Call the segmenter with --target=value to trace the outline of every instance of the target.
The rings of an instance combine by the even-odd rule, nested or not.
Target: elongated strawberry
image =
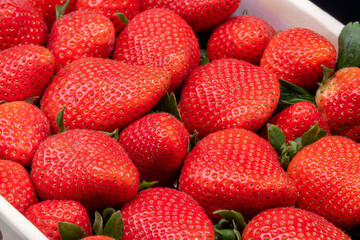
[[[118,128],[122,128],[151,109],[160,99],[165,93],[169,85],[170,79],[168,73],[157,68],[141,66],[132,66],[121,62],[108,59],[96,58],[82,58],[68,65],[57,74],[54,77],[46,89],[42,97],[40,104],[41,108],[49,119],[53,132],[57,132],[59,130],[55,123],[55,117],[62,107],[66,105],[64,120],[66,129],[86,128],[110,132]]]
[[[179,107],[180,112],[185,125],[191,134],[195,130],[199,131],[199,136],[203,137],[213,132],[224,129],[237,127],[255,131],[259,129],[268,119],[274,111],[278,102],[280,95],[280,86],[276,76],[273,73],[241,60],[222,58],[197,68],[190,74],[183,85]]]
[[[169,92],[174,91],[188,74],[193,69],[199,64],[200,54],[199,45],[196,37],[190,26],[178,15],[172,11],[164,9],[150,9],[139,14],[133,18],[117,38],[113,58],[134,65],[144,65],[156,67],[160,67],[171,72],[171,83],[169,88]]]

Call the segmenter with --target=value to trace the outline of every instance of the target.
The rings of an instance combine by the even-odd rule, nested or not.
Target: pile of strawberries
[[[0,194],[50,239],[252,239],[359,239],[360,219],[360,142],[360,23],[348,23],[339,37],[339,51],[324,37],[309,29],[293,28],[276,33],[272,26],[257,17],[245,15],[229,18],[242,2],[234,0],[0,0],[0,188]]]

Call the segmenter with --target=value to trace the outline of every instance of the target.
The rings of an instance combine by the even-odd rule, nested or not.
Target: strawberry
[[[6,160],[0,160],[0,195],[2,196],[20,212],[24,213],[27,208],[38,201],[36,193],[32,182],[29,174],[23,166],[18,163],[12,161]]]
[[[254,16],[242,15],[227,19],[214,29],[208,41],[207,48],[207,52],[210,61],[221,58],[234,58],[246,61],[256,65],[259,65],[263,52],[269,41],[276,33],[273,27],[263,20]]]
[[[279,161],[279,157],[275,150],[271,147],[270,143],[252,132],[244,129],[238,129],[234,128],[220,131],[211,134],[201,140],[186,157],[184,162],[179,181],[179,189],[191,195],[204,208],[208,215],[214,217],[213,211],[221,209],[231,209],[242,213],[244,218],[248,219],[266,209],[275,207],[286,206],[291,206],[295,203],[297,196],[297,191],[294,183],[282,168]]]
[[[0,28],[0,49],[2,50],[18,45],[26,44],[45,45],[48,37],[48,31],[45,20],[41,13],[36,9],[26,0],[0,0],[1,23]]]
[[[279,239],[297,239],[318,240],[322,239],[351,240],[351,238],[345,234],[342,230],[336,227],[325,219],[316,214],[300,209],[284,207],[280,208],[269,209],[262,212],[251,220],[246,227],[243,233],[242,239],[245,240]]]
[[[359,155],[360,151],[360,145],[349,139],[338,136],[328,136],[322,138],[301,150],[296,154],[290,163],[287,171],[295,183],[299,191],[299,197],[296,203],[299,207],[316,213],[326,218],[340,228],[349,229],[354,228],[360,224],[360,174],[360,159]]]
[[[320,111],[323,115],[325,120],[334,134],[350,137],[354,140],[359,141],[360,139],[360,121],[358,116],[360,113],[360,105],[357,100],[359,96],[360,72],[360,68],[356,67],[349,67],[337,71],[330,79],[326,80],[324,84],[318,88],[315,99]]]
[[[79,203],[75,201],[69,200],[49,200],[37,203],[29,207],[23,215],[36,226],[48,239],[53,240],[61,240],[59,232],[58,227],[59,222],[65,221],[76,225],[81,227],[85,234],[86,237],[92,235],[92,230],[90,221],[89,216],[84,207]]]
[[[25,99],[41,95],[51,77],[54,70],[54,57],[50,51],[44,47],[33,45],[21,45],[13,47],[0,51],[0,70],[1,74],[0,85],[0,100],[10,101],[25,100]]]
[[[151,240],[160,239],[214,239],[214,230],[211,221],[198,203],[190,196],[177,190],[168,188],[151,188],[139,192],[134,198],[129,201],[122,207],[121,211],[124,221],[124,235],[122,240],[145,239]]]
[[[190,133],[197,129],[200,138],[218,130],[236,127],[256,131],[265,123],[275,110],[280,96],[280,86],[275,74],[251,64],[240,60],[222,58],[197,68],[187,78],[182,89],[179,105],[179,109],[185,125]]]
[[[75,11],[68,14],[64,15],[58,20],[54,24],[49,36],[48,47],[55,57],[56,61],[55,68],[55,72],[58,72],[60,68],[77,59],[84,57],[96,57],[107,58],[111,55],[115,41],[115,29],[111,21],[106,17],[99,13],[87,11]]]
[[[107,207],[119,207],[125,202],[136,194],[139,184],[139,176],[136,168],[119,143],[105,134],[100,132],[89,130],[72,130],[54,135],[43,142],[38,149],[33,159],[31,175],[36,190],[42,200],[65,200],[67,199],[77,201],[84,205],[89,212]]]
[[[64,120],[66,129],[86,128],[110,132],[118,128],[122,128],[151,109],[160,99],[165,93],[169,85],[170,78],[168,73],[157,68],[142,66],[132,66],[121,62],[108,59],[96,58],[82,58],[71,63],[56,74],[44,92],[40,104],[41,108],[47,116],[54,132],[60,131],[55,123],[56,114],[66,105]]]
[[[42,111],[35,106],[26,102],[16,101],[7,103],[0,104],[0,159],[12,160],[26,167],[31,165],[31,161],[40,143],[50,136],[50,126],[46,117]]]
[[[241,0],[194,0],[190,1],[186,0],[180,0],[176,1],[168,0],[140,0],[141,6],[144,11],[151,8],[165,8],[173,10],[188,22],[195,32],[204,32],[209,31],[215,27],[218,24],[232,15],[241,3]]]
[[[181,122],[171,115],[167,113],[159,113],[161,112],[147,115],[137,120],[123,129],[119,137],[119,141],[127,153],[138,169],[140,174],[140,177],[146,181],[159,181],[159,184],[165,186],[171,186],[180,171],[182,164],[187,152],[189,141],[189,135],[185,127]]]
[[[90,0],[77,0],[75,10],[89,10],[93,11],[98,12],[109,18],[113,23],[115,27],[117,33],[121,32],[124,29],[125,25],[119,18],[115,13],[121,13],[125,15],[128,20],[130,20],[136,15],[140,12],[140,4],[139,0],[124,0],[120,1],[112,0],[111,1],[107,0],[97,0],[94,4],[94,1]]]
[[[309,29],[303,28],[291,28],[278,33],[270,40],[265,50],[260,62],[260,66],[273,72],[280,78],[294,84],[309,90],[314,90],[318,87],[317,83],[322,79],[323,75],[322,64],[328,68],[334,69],[336,64],[336,57],[337,55],[335,47],[323,36]]]
[[[81,239],[84,240],[115,240],[115,239],[110,237],[98,235],[99,236],[91,236],[83,238]]]
[[[178,15],[172,11],[164,9],[150,9],[139,14],[134,17],[119,35],[116,42],[113,58],[117,60],[123,61],[132,65],[145,65],[159,67],[171,72],[171,83],[169,88],[169,92],[173,92],[192,69],[199,65],[200,54],[199,45],[196,37],[190,26]]]

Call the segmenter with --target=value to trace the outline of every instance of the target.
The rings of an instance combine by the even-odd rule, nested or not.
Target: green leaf
[[[234,229],[239,230],[242,232],[245,229],[246,225],[245,221],[241,213],[237,212],[233,210],[218,210],[213,212],[214,214],[218,214],[223,217],[223,218],[229,222],[233,222],[234,224]]]
[[[58,227],[60,235],[62,240],[79,240],[85,237],[84,232],[81,227],[78,226],[72,223],[64,222],[59,222]]]
[[[343,28],[338,38],[339,53],[338,54],[337,66],[336,69],[339,70],[346,67],[360,67],[360,26],[359,22],[350,22]]]
[[[67,0],[65,4],[61,6],[62,5],[57,5],[55,6],[56,10],[56,20],[60,19],[64,14],[68,5],[70,1],[71,0]]]
[[[99,131],[109,136],[115,140],[118,141],[119,135],[119,129],[116,129],[112,132]]]
[[[215,232],[215,239],[218,240],[236,240],[236,235],[234,231],[235,230],[227,229],[218,229],[214,228]]]
[[[103,234],[106,236],[114,238],[116,240],[121,240],[122,237],[124,232],[124,226],[122,217],[120,211],[115,212],[117,213],[112,214],[112,215],[106,224],[104,228]]]
[[[178,108],[177,103],[176,97],[174,93],[169,94],[167,91],[164,96],[163,96],[152,110],[169,113],[176,117],[179,121],[183,121],[181,119],[181,116]]]
[[[187,151],[188,153],[191,152],[191,151],[196,145],[199,141],[198,136],[198,132],[195,130],[193,134],[190,135],[190,137],[188,147],[188,151]]]
[[[323,78],[321,83],[320,84],[320,85],[324,85],[333,74],[334,74],[335,70],[331,68],[329,68],[323,65],[321,65],[321,66],[323,70]]]
[[[115,209],[111,208],[108,208],[104,209],[102,213],[103,221],[106,225],[107,222],[114,213],[116,212]]]
[[[35,101],[39,99],[39,96],[35,96],[27,98],[24,100],[24,101],[30,104],[34,105]]]
[[[200,66],[204,65],[208,63],[209,63],[209,58],[207,54],[207,50],[205,49],[201,49],[200,52]]]
[[[102,235],[103,233],[103,219],[100,213],[96,211],[95,214],[95,218],[93,226],[94,233],[97,235]]]
[[[124,23],[125,26],[127,26],[129,22],[129,21],[126,16],[122,13],[116,12],[115,15],[119,18],[122,23]]]
[[[267,126],[268,135],[268,139],[270,143],[276,151],[280,154],[282,154],[283,149],[286,144],[286,138],[282,130],[276,126],[272,124],[268,123]]]
[[[296,85],[281,79],[279,79],[280,85],[280,102],[286,106],[286,107],[295,103],[303,101],[307,101],[311,103],[315,104],[315,96],[303,88],[300,87]]]
[[[159,182],[157,181],[147,182],[143,180],[140,184],[139,187],[138,192],[139,192],[145,189],[150,188],[157,184]]]
[[[301,137],[301,142],[302,148],[315,142],[322,137],[326,135],[327,131],[320,128],[318,122],[316,122],[315,125],[311,126],[308,131],[304,133]]]
[[[56,118],[55,120],[56,124],[60,130],[59,132],[61,133],[66,132],[66,130],[64,122],[64,114],[66,107],[67,106],[63,106],[63,108],[57,113]]]

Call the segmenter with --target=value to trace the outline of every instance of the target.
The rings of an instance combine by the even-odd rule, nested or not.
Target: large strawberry
[[[214,230],[211,222],[205,212],[197,202],[190,196],[177,190],[168,188],[151,188],[142,191],[124,205],[121,210],[124,221],[124,235],[122,240],[145,239],[151,240],[164,239],[214,239]]]
[[[273,72],[280,78],[287,81],[304,88],[308,90],[314,90],[318,87],[317,83],[323,78],[323,71],[321,64],[328,68],[335,68],[337,55],[335,47],[323,36],[309,29],[303,28],[291,28],[278,33],[270,40],[265,50],[260,62],[260,66]]]
[[[353,228],[360,225],[360,155],[360,145],[349,139],[337,136],[327,136],[306,147],[296,154],[290,163],[287,171],[295,183],[299,191],[299,197],[296,205],[304,209],[315,212],[333,222],[336,226],[347,229]]]
[[[150,9],[139,14],[134,17],[120,34],[117,39],[113,58],[117,60],[121,60],[133,65],[144,65],[164,68],[167,71],[171,71],[171,84],[169,89],[169,93],[175,90],[189,73],[194,68],[199,65],[200,54],[199,45],[196,37],[190,26],[178,15],[172,11],[164,9]]]
[[[23,100],[41,95],[51,77],[54,70],[54,57],[50,51],[44,47],[33,45],[21,45],[9,48],[0,52],[0,71],[1,75],[0,80],[0,100],[10,101]]]
[[[30,166],[34,154],[41,142],[50,136],[50,126],[46,117],[42,111],[35,106],[26,102],[16,101],[17,102],[12,102],[0,104],[0,159],[5,159],[12,160],[21,164],[24,166]]]
[[[211,133],[223,129],[232,128],[236,127],[256,131],[265,123],[275,110],[280,96],[280,86],[276,75],[267,70],[262,69],[256,66],[241,60],[222,58],[197,68],[189,75],[184,84],[179,105],[179,109],[185,125],[191,134],[195,130],[198,130],[200,138]]]
[[[85,128],[111,132],[117,128],[125,126],[151,109],[160,99],[165,94],[170,82],[169,74],[161,69],[143,66],[133,66],[114,60],[98,58],[82,58],[71,63],[56,74],[44,92],[40,104],[42,109],[47,116],[54,132],[58,131],[55,121],[56,115],[66,105],[64,119],[66,129]]]
[[[247,130],[234,128],[220,131],[211,134],[201,140],[186,157],[181,173],[179,181],[179,189],[191,195],[204,208],[208,215],[213,216],[213,211],[223,209],[235,210],[242,213],[246,219],[250,218],[264,210],[275,207],[284,206],[291,206],[295,203],[297,196],[297,191],[294,183],[282,168],[279,161],[279,156],[268,142],[254,133]]]
[[[250,63],[259,65],[263,52],[269,41],[276,33],[273,27],[263,20],[257,17],[248,15],[242,15],[230,18],[223,22],[213,30],[207,44],[207,51],[210,61],[221,58],[234,58],[250,62]]]
[[[348,68],[344,68],[338,71],[321,86],[317,90],[315,99],[320,111],[323,115],[325,120],[334,134],[346,136],[358,141],[360,140],[360,118],[358,117],[360,113],[360,104],[358,100],[360,93],[360,68],[356,67],[350,67]]]
[[[55,68],[55,72],[69,63],[77,59],[84,57],[97,57],[106,58],[111,55],[115,42],[115,29],[111,21],[106,17],[99,13],[87,11],[75,11],[61,17],[60,19],[55,22],[49,36],[48,47],[55,57],[56,61]]]
[[[40,12],[36,9],[26,0],[0,0],[0,10],[1,14],[0,35],[1,35],[0,42],[0,48],[1,50],[18,45],[23,44],[28,44],[45,45],[48,37],[48,29],[44,18]]]
[[[42,200],[61,199],[68,199],[77,201],[84,205],[89,212],[98,209],[100,210],[106,207],[112,207],[117,208],[137,193],[139,185],[139,176],[138,171],[119,143],[104,133],[90,130],[71,130],[66,132],[54,135],[43,142],[37,151],[33,159],[31,174],[36,190]]]
[[[316,214],[301,209],[291,208],[276,208],[263,211],[251,220],[246,227],[243,233],[242,240],[283,239],[299,239],[316,240],[320,239],[339,240],[351,240],[351,238],[345,234],[342,230],[338,228],[325,219]]]
[[[3,197],[19,211],[19,212],[24,213],[27,208],[38,201],[36,193],[31,179],[29,174],[23,166],[18,163],[8,160],[0,160],[0,195]]]
[[[171,0],[140,0],[141,6],[143,10],[154,8],[165,8],[173,10],[188,22],[195,32],[204,32],[209,31],[213,28],[218,24],[229,17],[238,7],[241,1],[242,0],[194,0],[190,1],[186,0],[179,0],[175,1]]]

